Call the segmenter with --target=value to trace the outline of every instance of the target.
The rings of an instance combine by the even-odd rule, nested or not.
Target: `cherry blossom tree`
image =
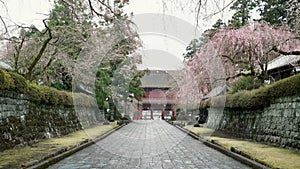
[[[50,13],[48,18],[44,19],[43,22],[46,29],[38,30],[33,24],[29,27],[20,25],[15,25],[20,28],[18,36],[11,37],[8,33],[5,38],[8,50],[4,58],[8,62],[11,64],[15,71],[22,75],[29,80],[36,80],[41,81],[45,84],[50,85],[54,80],[63,79],[65,80],[69,78],[72,71],[72,63],[78,58],[78,54],[82,45],[89,36],[89,32],[93,27],[90,16],[84,15],[85,8],[79,4],[75,4],[73,8],[64,5],[64,1],[56,1]],[[73,11],[75,7],[79,8]],[[74,1],[75,3],[80,1]]]
[[[107,1],[89,0],[56,0],[50,13],[44,21],[45,29],[39,30],[33,26],[14,25],[15,28],[19,29],[19,36],[10,37],[10,30],[4,33],[1,39],[6,41],[6,53],[1,57],[13,67],[15,71],[23,75],[29,80],[34,80],[41,81],[45,84],[50,85],[54,82],[60,82],[60,84],[68,84],[70,90],[72,78],[71,77],[74,73],[74,65],[84,60],[82,63],[87,63],[83,67],[91,65],[92,60],[97,61],[96,57],[112,60],[114,58],[124,57],[134,50],[138,44],[138,37],[135,32],[128,16],[122,11],[124,6],[129,2],[126,0],[111,0]],[[93,54],[87,55],[81,59],[83,51],[85,47],[93,47],[93,45],[101,45],[102,50],[107,47],[108,51],[104,54],[100,56],[99,51],[95,50]],[[90,40],[93,35],[99,36],[94,41],[92,46],[89,46]],[[5,5],[5,1],[0,1],[2,3]],[[110,43],[110,46],[105,45]],[[91,61],[89,64],[87,61]]]
[[[189,61],[188,60],[182,77],[185,84],[181,88],[180,96],[192,97],[188,95],[197,87],[199,98],[204,97],[211,91],[218,86],[221,87],[225,84],[221,82],[226,80],[226,85],[230,85],[237,78],[242,75],[251,75],[263,80],[268,77],[267,72],[268,62],[279,55],[299,55],[300,47],[300,40],[296,33],[291,32],[285,27],[280,27],[276,28],[265,23],[261,23],[255,22],[255,23],[242,27],[239,29],[234,29],[226,27],[218,30],[211,39],[211,40],[201,47]],[[225,72],[222,76],[220,72]]]
[[[250,75],[254,75],[264,80],[267,75],[266,73],[269,61],[280,54],[287,55],[295,55],[299,54],[300,47],[300,43],[299,38],[285,27],[280,27],[276,28],[267,24],[255,22],[247,26],[245,26],[239,29],[234,29],[226,28],[219,30],[212,39],[210,43],[213,45],[217,52],[217,56],[222,58],[223,61],[231,63],[232,67],[231,68],[232,70],[228,72],[228,78],[233,78],[238,75],[234,72],[244,69],[250,71]]]

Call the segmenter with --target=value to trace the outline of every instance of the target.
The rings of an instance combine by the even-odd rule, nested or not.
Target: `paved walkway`
[[[153,121],[136,121],[122,128],[96,144],[76,153],[69,157],[50,167],[50,169],[83,169],[88,168],[127,169],[178,169],[187,169],[191,168],[210,169],[230,169],[234,168],[239,169],[249,168],[241,163],[206,146],[202,143],[192,138],[178,129],[161,120],[155,120]]]

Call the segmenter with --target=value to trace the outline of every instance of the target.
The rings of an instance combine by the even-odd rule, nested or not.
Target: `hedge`
[[[35,84],[27,82],[25,78],[22,76],[16,73],[10,72],[0,69],[0,89],[3,91],[13,91],[20,94],[25,94],[27,95],[29,100],[35,103],[40,104],[54,105],[69,106],[74,106],[73,99],[76,99],[76,105],[78,103],[82,106],[86,106],[88,107],[93,106],[93,97],[89,96],[85,94],[74,94],[70,92],[62,91],[60,91],[54,88],[46,86],[40,85]]]
[[[233,94],[227,94],[226,97],[226,102],[225,107],[229,108],[233,108],[256,109],[261,109],[267,106],[268,106],[275,101],[275,99],[282,97],[300,96],[300,74],[298,74],[279,81],[271,85],[265,86],[258,89],[253,90],[249,91],[241,91],[237,93]],[[220,102],[225,99],[225,96],[219,96],[214,98],[210,99],[208,104],[204,104],[204,106],[208,105],[209,106],[218,107]]]

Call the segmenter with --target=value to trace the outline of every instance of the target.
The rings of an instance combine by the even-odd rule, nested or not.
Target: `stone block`
[[[298,141],[296,147],[298,149],[300,149],[300,141]]]
[[[294,97],[293,98],[293,102],[300,102],[300,97],[298,96]]]
[[[283,112],[283,116],[286,117],[293,117],[293,111],[290,109],[285,109]]]
[[[299,118],[300,116],[300,110],[296,110],[295,112],[296,118]],[[299,104],[300,106],[300,103]]]
[[[269,107],[264,110],[269,110],[267,109],[272,110],[277,108],[277,105],[275,104],[271,104],[270,107]]]
[[[298,103],[294,102],[292,104],[291,102],[291,107],[289,108],[296,109],[297,105],[297,104]]]

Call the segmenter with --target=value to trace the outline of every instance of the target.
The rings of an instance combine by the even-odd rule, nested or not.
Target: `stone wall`
[[[96,108],[86,107],[80,107],[75,110],[74,106],[52,106],[31,102],[25,94],[19,94],[12,92],[5,92],[0,90],[0,151],[11,148],[17,145],[26,145],[34,143],[42,139],[61,136],[80,129],[83,127],[88,127],[97,123],[102,119]]]
[[[238,109],[228,108],[222,109],[214,108],[210,108],[209,111],[207,123],[207,127],[221,130],[228,134],[247,139],[251,139],[260,142],[264,142],[273,144],[278,146],[285,147],[289,147],[297,149],[300,149],[300,97],[286,97],[277,99],[269,106],[259,110],[254,110]]]

